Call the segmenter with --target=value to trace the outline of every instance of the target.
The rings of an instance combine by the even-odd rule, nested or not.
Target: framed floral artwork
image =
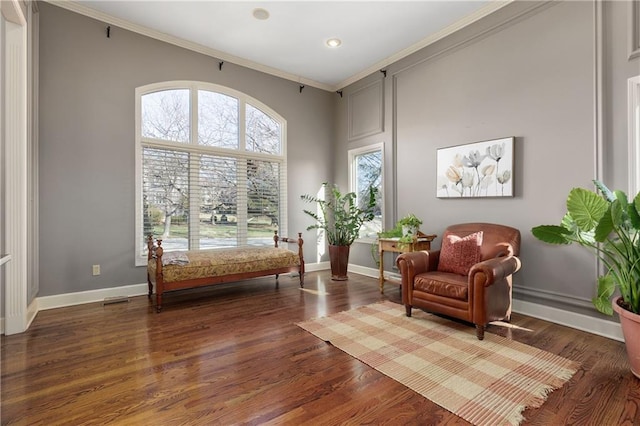
[[[513,182],[514,137],[503,138],[437,149],[437,198],[514,197]]]

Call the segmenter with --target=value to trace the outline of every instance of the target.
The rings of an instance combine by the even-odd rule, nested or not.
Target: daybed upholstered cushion
[[[483,237],[483,232],[479,231],[463,237],[459,237],[455,235],[446,235],[443,239],[437,270],[441,272],[450,272],[462,275],[468,275],[470,268],[481,260],[481,249]]]
[[[163,282],[172,282],[190,279],[213,277],[248,272],[262,271],[300,265],[300,259],[298,254],[288,249],[269,247],[245,247],[241,248],[217,249],[188,251],[184,252],[189,261],[188,264],[180,265],[172,264],[163,266]],[[156,260],[152,258],[149,262],[149,269],[151,276],[155,278]]]

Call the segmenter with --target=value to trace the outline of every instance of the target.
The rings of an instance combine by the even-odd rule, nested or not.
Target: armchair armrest
[[[511,314],[511,275],[518,271],[521,266],[520,258],[513,256],[504,256],[489,259],[473,266],[469,273],[469,300],[472,307],[471,313],[473,322],[477,324],[485,324],[496,319],[509,318]]]
[[[469,270],[469,283],[472,284],[476,282],[476,278],[478,278],[484,282],[484,286],[489,286],[496,282],[498,282],[513,274],[519,270],[521,266],[521,262],[517,256],[504,256],[489,259],[476,264]],[[481,277],[476,277],[477,274],[484,274],[484,281]]]
[[[413,278],[415,275],[432,270],[436,270],[440,251],[436,250],[434,251],[419,251],[403,253],[396,258],[396,263],[403,277],[403,282],[405,276]]]
[[[403,304],[410,300],[410,291],[413,287],[414,277],[421,273],[436,270],[440,254],[440,250],[433,250],[429,251],[420,251],[403,253],[396,259],[396,263],[401,274],[401,278],[403,299]]]

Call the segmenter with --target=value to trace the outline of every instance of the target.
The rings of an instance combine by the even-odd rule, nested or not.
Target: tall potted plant
[[[304,213],[314,219],[316,223],[307,227],[307,230],[320,229],[325,231],[329,247],[329,251],[332,274],[332,280],[348,280],[347,270],[350,247],[357,237],[363,223],[373,220],[375,213],[377,188],[368,187],[366,199],[358,200],[355,192],[342,194],[337,185],[324,182],[322,186],[326,195],[325,199],[309,195],[302,195],[300,199],[312,203],[317,203],[320,211],[316,212],[304,208]]]
[[[594,251],[607,269],[606,273],[598,278],[597,295],[592,301],[598,311],[611,316],[614,309],[619,315],[632,372],[636,377],[640,378],[640,192],[631,202],[623,191],[611,191],[601,181],[593,180],[598,191],[576,188],[571,190],[566,201],[567,211],[560,225],[543,225],[532,228],[533,235],[542,241],[553,244],[578,244]],[[611,300],[618,289],[620,296]]]

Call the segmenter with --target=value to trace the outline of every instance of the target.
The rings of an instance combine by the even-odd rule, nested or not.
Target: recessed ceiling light
[[[327,46],[332,48],[336,48],[340,46],[341,44],[341,40],[337,38],[331,38],[326,41]]]
[[[255,18],[259,20],[264,20],[268,19],[270,15],[269,13],[266,9],[262,8],[255,8],[252,13],[254,17]]]

